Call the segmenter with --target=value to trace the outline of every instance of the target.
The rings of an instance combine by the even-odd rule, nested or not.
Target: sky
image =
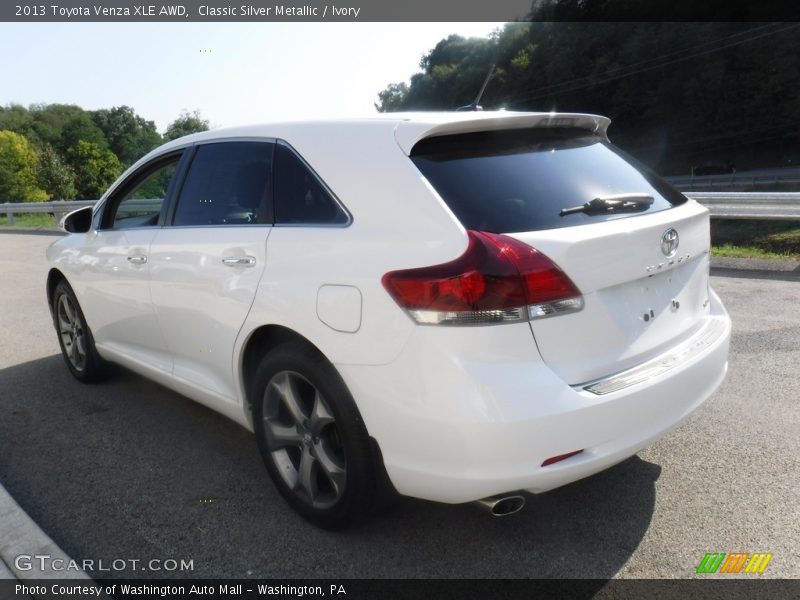
[[[90,110],[128,104],[162,130],[184,110],[198,110],[215,128],[258,122],[323,117],[347,117],[374,113],[377,94],[390,83],[404,81],[419,70],[420,57],[451,32],[466,36],[485,36],[503,24],[497,23],[25,23],[1,23],[0,34],[0,104],[73,103]]]

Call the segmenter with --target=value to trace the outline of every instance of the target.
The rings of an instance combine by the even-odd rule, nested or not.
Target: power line
[[[706,55],[772,35],[800,27],[800,23],[794,23],[794,24],[772,31],[754,36],[705,51],[695,53],[679,58],[667,61],[660,64],[635,70],[621,75],[595,81],[587,85],[577,86],[556,92],[558,94],[575,91],[592,87],[634,75],[640,73],[649,71],[697,57]],[[554,95],[551,93],[545,93],[521,97],[511,97],[511,99],[504,99],[502,102],[533,100]]]
[[[796,23],[786,27],[738,41],[705,51],[695,53],[679,58],[671,60],[655,65],[636,70],[617,76],[595,81],[587,85],[577,86],[556,92],[557,93],[562,93],[580,90],[589,88],[621,79],[640,73],[649,71],[694,58],[706,55],[723,50],[772,35],[800,27],[800,23]],[[521,100],[533,100],[553,95],[548,93],[521,98]]]
[[[788,138],[797,136],[798,132],[788,132],[784,133],[755,139],[747,139],[737,143],[714,146],[702,149],[707,153],[715,152],[721,150],[726,150],[755,144],[770,140]]]
[[[755,32],[769,27],[773,27],[780,23],[770,23],[758,26],[697,45],[688,46],[676,51],[654,57],[629,64],[612,68],[606,71],[603,75],[608,75],[618,71],[623,71],[652,62],[679,55],[692,50],[716,44],[723,41]],[[510,97],[508,100],[512,101],[528,92],[536,91],[537,93],[568,85],[572,83],[584,81],[592,79],[595,76],[587,75],[536,89],[537,90],[530,89]]]
[[[754,128],[743,130],[738,130],[734,132],[729,131],[724,133],[714,135],[679,141],[670,141],[669,145],[672,150],[682,147],[691,147],[700,144],[718,142],[729,139],[747,139],[747,144],[754,140],[751,136],[758,134],[781,130],[780,134],[766,138],[762,137],[755,141],[761,141],[774,138],[795,136],[800,134],[800,129],[795,120],[786,120],[785,124],[781,124],[764,127]],[[633,152],[639,152],[658,147],[660,144],[647,143],[649,144],[642,144],[626,146]],[[729,143],[724,146],[718,145],[712,147],[716,149],[729,146]]]

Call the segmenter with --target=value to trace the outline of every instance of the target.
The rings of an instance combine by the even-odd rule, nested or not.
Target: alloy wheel
[[[273,376],[267,385],[263,399],[263,427],[271,457],[282,479],[295,494],[316,509],[324,509],[333,506],[343,496],[346,479],[346,467],[344,450],[334,416],[324,396],[307,378],[294,371],[280,371]]]
[[[87,350],[87,343],[86,334],[76,306],[67,294],[61,294],[57,306],[57,312],[58,328],[65,353],[72,367],[78,371],[82,371],[86,368]]]

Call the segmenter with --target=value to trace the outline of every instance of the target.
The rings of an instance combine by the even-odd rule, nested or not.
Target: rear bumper
[[[526,324],[481,328],[417,328],[406,348],[394,363],[386,366],[337,365],[354,395],[371,435],[378,441],[390,479],[401,494],[447,503],[460,503],[517,490],[543,492],[599,472],[631,456],[679,424],[717,389],[726,374],[731,321],[714,293],[707,325],[714,325],[715,337],[667,370],[618,390],[598,395],[578,386],[568,386],[541,361]],[[583,453],[542,468],[545,459],[578,450]]]

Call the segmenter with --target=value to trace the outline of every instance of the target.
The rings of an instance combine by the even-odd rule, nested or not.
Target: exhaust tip
[[[521,511],[525,504],[525,499],[521,496],[516,495],[514,496],[509,496],[499,499],[492,508],[491,512],[493,516],[498,517],[511,515]]]
[[[520,495],[503,496],[491,497],[476,501],[474,504],[485,510],[495,517],[501,517],[511,515],[521,511],[525,504],[525,498]]]

